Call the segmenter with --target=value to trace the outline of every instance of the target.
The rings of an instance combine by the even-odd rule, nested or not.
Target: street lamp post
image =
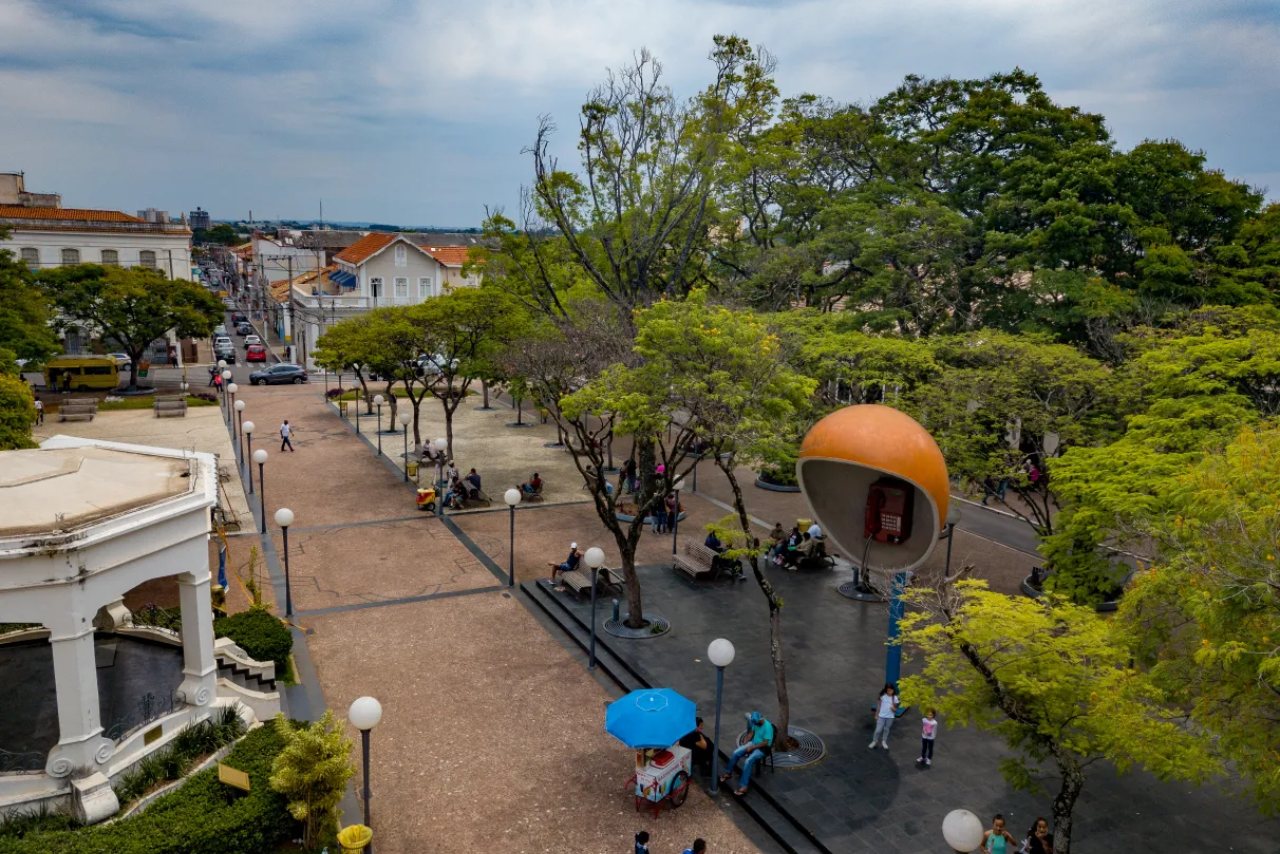
[[[229,390],[229,384],[233,373],[228,369],[224,369],[221,374],[223,381],[222,387],[223,409],[224,418],[229,421],[230,419],[230,408],[227,404],[227,393]]]
[[[708,648],[708,657],[717,670],[714,739],[712,748],[713,760],[713,766],[710,791],[714,794],[718,792],[719,743],[724,669],[734,660],[735,654],[734,646],[729,640],[721,638],[712,641]]]
[[[236,416],[237,422],[236,448],[240,456],[240,460],[243,461],[243,450],[242,446],[243,428],[243,412],[246,408],[246,404],[244,400],[240,400],[235,403]]]
[[[372,828],[370,813],[370,730],[380,722],[382,715],[382,707],[375,698],[364,696],[355,700],[349,708],[348,719],[355,727],[361,731],[364,785],[362,794],[364,805],[364,826]],[[373,854],[373,847],[371,842],[364,850],[369,854]]]
[[[973,813],[963,808],[952,811],[945,816],[942,826],[942,832],[947,844],[958,854],[969,854],[982,846],[985,828],[981,820]]]
[[[443,516],[443,498],[444,492],[443,485],[444,473],[443,475],[445,457],[447,450],[447,439],[442,437],[436,440],[435,446],[437,450],[437,516]]]
[[[233,438],[235,434],[235,425],[232,414],[235,409],[237,403],[235,396],[238,391],[238,385],[234,382],[227,384],[227,391],[230,396],[230,402],[228,412],[228,419],[233,429]],[[243,401],[238,402],[243,404]]]
[[[949,577],[950,564],[954,531],[956,525],[961,518],[962,514],[959,506],[953,505],[948,510],[946,520],[947,528],[946,532],[947,542],[946,558],[944,574]]]
[[[589,657],[589,669],[594,670],[596,662],[596,625],[597,577],[599,569],[604,564],[605,556],[603,550],[597,547],[591,547],[585,552],[584,559],[591,571],[591,623]]]
[[[227,366],[226,360],[219,359],[216,365],[215,371],[219,377],[223,374]],[[225,381],[218,390],[219,396],[219,402],[220,408],[224,408],[225,400]]]
[[[245,469],[248,476],[249,486],[248,491],[250,495],[254,494],[252,471],[249,461],[253,455],[252,444],[252,435],[255,429],[255,425],[253,421],[245,421],[242,426],[242,433],[245,437],[246,447],[243,457],[245,465]]]
[[[291,617],[293,613],[291,593],[288,536],[288,529],[294,519],[294,513],[289,508],[279,508],[275,514],[275,522],[282,528],[284,568],[286,587],[286,608],[285,613],[286,617]]]
[[[253,453],[252,460],[258,464],[259,472],[259,486],[258,491],[260,499],[261,525],[261,533],[266,534],[265,499],[264,474],[264,465],[268,458],[268,452],[262,448]]]
[[[377,414],[378,420],[375,432],[377,436],[377,455],[382,456],[381,441],[382,428],[381,425],[381,409],[384,399],[382,395],[376,395],[373,401],[377,408]]]
[[[675,500],[674,513],[672,521],[672,550],[673,558],[677,553],[677,535],[680,510],[680,493],[683,486],[683,479],[680,478],[675,481],[674,485]]]
[[[412,420],[412,415],[407,411],[401,411],[397,417],[402,426],[404,438],[404,482],[408,483],[408,465],[409,457],[407,447],[407,431],[409,422]]]
[[[514,541],[515,507],[521,502],[521,494],[519,489],[515,488],[510,488],[504,494],[504,500],[510,508],[510,531],[509,572],[509,580],[508,587],[513,589],[514,583]]]

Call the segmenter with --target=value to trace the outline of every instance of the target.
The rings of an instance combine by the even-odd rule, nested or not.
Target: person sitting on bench
[[[455,476],[452,480],[448,490],[445,494],[443,501],[445,507],[453,509],[460,509],[461,505],[461,500],[467,495],[466,488],[461,479]]]
[[[703,545],[714,553],[712,560],[712,570],[713,576],[722,571],[728,571],[736,577],[742,575],[741,564],[733,559],[722,557],[727,548],[719,539],[713,529],[708,533]]]
[[[556,576],[557,572],[561,573],[570,572],[576,569],[583,555],[578,549],[578,544],[574,541],[570,547],[570,551],[568,556],[565,561],[559,564],[553,563],[547,564],[552,568],[551,581],[554,585],[557,581]]]
[[[523,494],[534,495],[540,495],[542,491],[544,483],[538,472],[534,472],[532,478],[527,482],[520,484],[520,490]]]
[[[442,454],[435,448],[433,440],[428,439],[423,443],[422,454],[423,459],[430,461],[434,463]]]
[[[479,499],[479,495],[481,488],[481,478],[478,474],[475,468],[471,468],[467,476],[463,479],[464,485],[468,490],[468,497],[474,500]]]

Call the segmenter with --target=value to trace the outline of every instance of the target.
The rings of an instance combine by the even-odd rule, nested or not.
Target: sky
[[[63,193],[63,206],[188,211],[200,205],[218,219],[316,219],[322,199],[325,219],[444,226],[478,226],[487,207],[513,209],[532,168],[524,149],[533,139],[539,115],[549,114],[559,127],[553,150],[573,162],[578,110],[586,93],[643,46],[660,58],[673,91],[689,96],[709,81],[708,50],[716,33],[735,33],[768,48],[778,59],[777,81],[784,95],[812,92],[844,102],[868,103],[894,88],[905,75],[979,77],[1018,67],[1037,74],[1053,99],[1102,114],[1123,149],[1149,138],[1175,138],[1208,154],[1209,165],[1280,197],[1280,3],[1275,0],[650,0],[466,0],[0,0],[0,171],[25,171],[28,190]]]

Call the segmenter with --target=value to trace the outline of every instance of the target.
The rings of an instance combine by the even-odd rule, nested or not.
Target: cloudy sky
[[[0,0],[0,170],[25,170],[29,190],[62,192],[66,206],[187,211],[200,204],[218,218],[315,218],[322,198],[326,219],[465,226],[480,224],[486,204],[511,207],[531,168],[521,149],[531,140],[539,114],[550,113],[560,125],[559,149],[571,157],[577,109],[585,93],[642,45],[662,59],[676,92],[691,94],[707,80],[706,52],[715,33],[736,32],[776,53],[783,93],[816,92],[842,101],[867,102],[893,88],[904,75],[975,77],[1020,66],[1038,74],[1055,99],[1104,114],[1120,145],[1173,136],[1207,152],[1212,166],[1280,195],[1280,4],[1274,0],[771,0],[466,0]]]

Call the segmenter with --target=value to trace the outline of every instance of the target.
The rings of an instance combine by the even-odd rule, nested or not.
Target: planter
[[[769,491],[788,493],[798,493],[801,491],[799,486],[777,484],[767,480],[762,475],[758,475],[754,481],[754,485],[759,488]]]
[[[1043,591],[1037,588],[1032,585],[1032,577],[1030,575],[1023,579],[1020,586],[1023,594],[1031,598],[1040,598],[1044,595]],[[1103,602],[1094,606],[1097,613],[1110,613],[1118,610],[1119,598]]]

